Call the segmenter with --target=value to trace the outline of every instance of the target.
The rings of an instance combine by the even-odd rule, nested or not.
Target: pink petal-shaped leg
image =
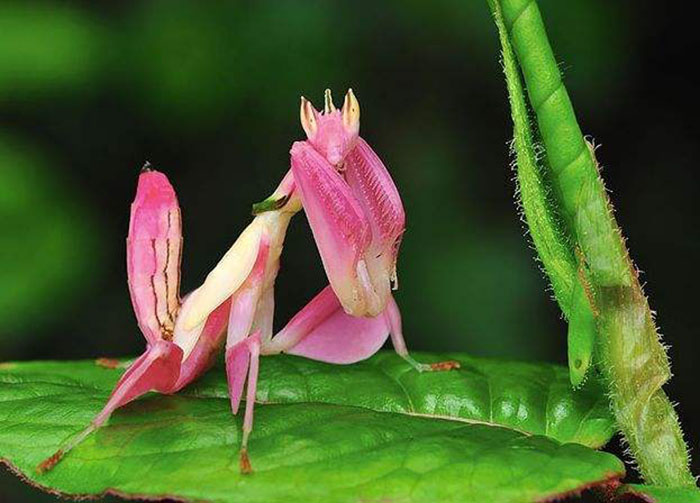
[[[147,351],[132,364],[119,380],[108,401],[102,410],[84,430],[69,439],[51,456],[37,466],[37,472],[42,473],[48,471],[60,461],[62,457],[103,424],[116,409],[128,403],[150,391],[156,391],[162,393],[172,393],[178,378],[182,356],[182,350],[173,343],[166,341],[158,341],[148,347]]]
[[[273,333],[274,311],[275,306],[274,293],[274,286],[268,286],[261,294],[258,304],[256,315],[254,321],[254,325],[260,332],[261,345],[271,340]]]
[[[262,354],[286,353],[335,364],[349,364],[369,358],[381,348],[390,333],[395,351],[418,371],[435,371],[459,368],[459,362],[450,361],[425,364],[418,362],[410,356],[402,334],[401,317],[399,309],[394,299],[390,296],[385,311],[376,317],[368,318],[350,316],[344,311],[329,285],[315,297],[299,312],[291,320],[272,340],[269,344],[263,344]]]
[[[225,360],[229,395],[232,413],[237,414],[242,397],[246,375],[248,371],[250,356],[247,339],[236,344],[232,347],[226,348]]]
[[[250,275],[232,298],[228,324],[227,345],[225,360],[230,401],[233,414],[238,412],[248,370],[248,395],[240,453],[241,473],[250,473],[251,469],[247,453],[247,440],[252,428],[255,388],[257,383],[258,363],[260,343],[260,329],[256,330],[254,334],[249,336],[255,321],[261,317],[257,315],[263,292],[264,280],[269,254],[269,240],[263,235],[255,265]]]
[[[231,407],[234,414],[238,412],[247,375],[247,385],[246,404],[240,450],[240,468],[242,473],[246,474],[252,471],[247,452],[247,444],[253,425],[253,416],[259,366],[260,344],[260,330],[226,350],[226,365]]]
[[[363,360],[375,354],[382,346],[389,335],[389,328],[386,318],[382,315],[370,318],[349,316],[343,309],[332,288],[328,285],[298,313],[290,321],[273,339],[270,344],[263,347],[263,353],[273,353],[284,352],[330,363],[341,364],[348,364]]]
[[[154,391],[167,394],[172,392],[179,375],[182,358],[182,349],[168,341],[159,341],[149,347],[146,352],[134,362],[120,378],[105,407],[95,420],[98,424],[102,424],[109,416],[111,411],[128,403],[150,391]]]
[[[338,309],[340,303],[329,284],[318,294],[291,319],[284,328],[273,337],[271,341],[262,343],[262,353],[266,355],[271,354],[278,354],[287,351],[300,343],[303,338],[307,336],[319,325]]]
[[[228,324],[227,343],[227,348],[231,348],[250,334],[252,325],[255,320],[264,285],[265,274],[268,263],[270,246],[268,237],[263,233],[261,240],[255,264],[247,279],[235,293],[232,298]]]
[[[248,346],[250,357],[246,402],[246,406],[244,418],[242,440],[239,455],[240,473],[247,474],[252,473],[252,467],[248,456],[247,449],[248,440],[253,427],[254,413],[254,409],[256,394],[259,369],[260,343],[260,332],[258,331],[249,337],[246,342]]]
[[[174,387],[174,391],[178,391],[196,379],[212,366],[224,340],[232,299],[228,299],[211,313],[200,332],[191,334],[196,340],[192,349],[184,356],[178,380]],[[177,324],[174,342],[178,341]]]
[[[461,368],[459,362],[451,360],[429,364],[421,363],[417,361],[409,354],[402,332],[402,323],[400,311],[392,295],[388,301],[386,310],[383,314],[390,328],[392,341],[396,353],[409,363],[413,367],[420,372],[429,371],[444,371]]]

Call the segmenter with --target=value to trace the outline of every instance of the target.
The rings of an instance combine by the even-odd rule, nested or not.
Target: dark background
[[[409,221],[399,262],[400,302],[409,347],[424,350],[458,350],[480,355],[565,362],[565,326],[536,265],[515,207],[507,144],[511,129],[495,31],[484,0],[198,2],[162,0],[139,2],[0,2],[0,360],[89,358],[138,354],[143,348],[126,289],[124,238],[138,170],[146,159],[168,174],[177,190],[184,216],[183,292],[197,286],[249,220],[250,204],[269,195],[288,167],[288,146],[303,135],[297,118],[300,93],[321,105],[323,88],[331,87],[338,103],[349,85],[355,90],[362,108],[361,132],[388,165],[403,196]],[[643,271],[647,291],[670,350],[675,376],[668,386],[694,451],[700,438],[700,409],[696,381],[696,329],[699,239],[692,218],[698,204],[697,147],[696,22],[683,9],[653,1],[539,0],[584,132],[595,135],[604,175],[634,259]],[[298,215],[290,228],[277,289],[277,323],[283,323],[326,283],[304,215]],[[51,501],[52,497],[39,495],[0,469],[0,501]]]

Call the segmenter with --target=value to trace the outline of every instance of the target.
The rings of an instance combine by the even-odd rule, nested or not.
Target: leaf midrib
[[[263,406],[268,405],[333,405],[385,414],[390,414],[448,421],[466,424],[482,425],[510,430],[530,437],[532,433],[511,426],[489,421],[472,419],[453,416],[416,412],[410,394],[400,380],[393,377],[382,368],[383,373],[400,387],[410,405],[408,411],[382,409],[328,401],[296,401],[292,402],[263,400],[256,400],[256,404]],[[44,384],[53,386],[57,384],[75,388],[85,392],[95,391],[99,393],[109,393],[108,388],[100,388],[93,385],[92,390],[84,388],[78,384],[54,383],[43,381],[28,380],[10,384],[20,384],[29,386],[37,384]],[[68,392],[43,395],[37,395],[19,398],[0,399],[0,403],[8,403],[29,400],[46,399],[54,397],[64,397],[69,396]],[[202,400],[229,401],[228,397],[210,396],[184,391],[168,396],[177,396]],[[81,427],[77,424],[65,424],[49,423],[53,426]],[[149,393],[144,398],[161,396],[156,393]],[[145,421],[137,424],[158,424],[160,421],[149,422]],[[9,421],[0,419],[0,423],[19,424],[24,423],[13,423]],[[491,404],[490,411],[490,418],[494,417]],[[137,423],[119,423],[123,424],[135,424]],[[241,399],[244,404],[246,399]],[[207,417],[203,415],[195,417]],[[590,410],[586,415],[590,414]]]

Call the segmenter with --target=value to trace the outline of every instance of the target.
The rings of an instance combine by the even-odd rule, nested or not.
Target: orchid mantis
[[[341,111],[335,108],[330,91],[326,90],[323,114],[302,97],[300,119],[308,140],[295,142],[291,149],[291,168],[270,198],[254,206],[255,217],[203,282],[181,304],[178,297],[181,238],[180,213],[174,191],[164,175],[150,170],[141,174],[133,207],[127,249],[130,292],[139,325],[147,341],[147,351],[128,368],[106,405],[90,425],[39,466],[40,472],[51,468],[69,450],[106,421],[111,412],[148,391],[174,393],[205,372],[226,335],[225,361],[232,413],[238,413],[246,379],[248,383],[240,453],[240,469],[244,474],[252,471],[246,447],[252,427],[260,355],[287,353],[336,364],[349,364],[368,358],[379,350],[390,335],[396,352],[419,371],[459,368],[458,362],[442,362],[430,365],[418,363],[409,355],[402,333],[400,312],[390,290],[396,287],[396,263],[401,238],[405,228],[405,215],[400,196],[384,164],[359,134],[359,104],[351,89],[347,92]],[[273,337],[274,286],[289,219],[303,207],[307,216],[330,283]]]

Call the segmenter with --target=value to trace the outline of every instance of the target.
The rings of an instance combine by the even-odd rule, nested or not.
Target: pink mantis
[[[179,296],[180,257],[182,244],[180,211],[173,188],[162,173],[146,170],[141,173],[132,209],[127,249],[127,267],[131,298],[140,328],[147,341],[147,351],[130,366],[117,384],[106,405],[86,429],[68,440],[58,451],[38,466],[40,472],[51,469],[66,453],[107,420],[113,411],[149,391],[168,394],[177,392],[205,372],[212,365],[225,336],[225,361],[232,412],[238,412],[246,380],[248,385],[240,451],[241,473],[252,472],[247,449],[252,426],[260,355],[287,353],[336,364],[349,364],[368,358],[379,350],[390,335],[396,352],[419,371],[459,368],[458,362],[442,362],[430,365],[418,363],[409,355],[402,333],[400,312],[390,290],[396,286],[396,263],[400,241],[405,228],[405,213],[397,190],[383,163],[359,134],[359,103],[350,89],[341,110],[334,108],[330,92],[326,90],[323,114],[317,111],[307,99],[301,99],[300,119],[308,140],[295,142],[291,149],[291,168],[274,193],[266,201],[254,206],[255,217],[203,282],[181,302]],[[330,284],[314,297],[282,330],[273,336],[274,286],[289,219],[303,207],[307,216]]]

